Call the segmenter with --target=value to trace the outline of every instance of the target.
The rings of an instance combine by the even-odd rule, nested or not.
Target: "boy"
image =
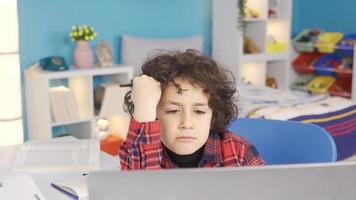
[[[236,86],[231,74],[219,66],[210,58],[200,55],[197,51],[189,50],[183,52],[172,52],[158,56],[145,62],[142,67],[143,74],[133,80],[132,91],[127,94],[125,100],[126,108],[133,117],[130,123],[129,132],[126,139],[120,150],[120,160],[122,170],[156,169],[169,168],[243,166],[264,165],[265,163],[256,150],[249,142],[235,134],[227,131],[226,127],[232,119],[237,116],[238,110],[235,101]]]

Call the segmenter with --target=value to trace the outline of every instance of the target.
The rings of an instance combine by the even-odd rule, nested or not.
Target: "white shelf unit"
[[[27,70],[25,74],[27,123],[28,127],[28,140],[49,139],[55,137],[56,130],[64,129],[67,132],[78,138],[86,139],[95,137],[96,129],[96,121],[101,118],[105,118],[107,116],[96,116],[94,110],[94,98],[95,78],[100,77],[103,82],[117,81],[125,83],[129,82],[133,76],[133,68],[129,66],[123,66],[118,65],[108,68],[99,68],[95,67],[88,69],[72,69],[67,71],[53,72],[38,70]],[[56,123],[52,118],[49,90],[52,86],[65,85],[73,92],[76,104],[77,104],[79,113],[79,120]]]
[[[291,45],[290,34],[291,32],[292,0],[280,0],[279,9],[279,13],[277,18],[268,18],[269,0],[247,0],[246,5],[261,14],[258,18],[246,18],[245,34],[239,29],[238,18],[239,14],[238,7],[238,0],[213,0],[213,20],[212,34],[213,38],[212,43],[212,57],[218,62],[230,70],[234,75],[238,83],[242,81],[260,85],[265,85],[267,75],[276,79],[279,89],[289,89],[290,81],[290,49]],[[267,52],[267,40],[269,35],[274,37],[276,41],[285,43],[287,46],[284,51],[276,53],[271,53]],[[244,35],[249,36],[262,52],[254,54],[243,54]]]

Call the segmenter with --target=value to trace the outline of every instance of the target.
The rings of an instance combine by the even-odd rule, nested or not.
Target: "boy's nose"
[[[190,114],[188,114],[184,113],[182,116],[180,126],[180,128],[187,129],[192,129],[193,127],[193,126]]]

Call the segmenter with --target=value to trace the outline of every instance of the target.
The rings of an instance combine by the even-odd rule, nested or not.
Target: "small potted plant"
[[[244,34],[244,30],[246,25],[245,18],[245,14],[246,4],[247,0],[238,0],[237,4],[238,10],[238,27]]]
[[[78,68],[89,68],[93,66],[94,58],[93,51],[88,42],[89,41],[94,40],[97,35],[97,33],[95,32],[93,27],[86,25],[75,25],[71,27],[73,28],[69,34],[70,37],[73,42],[76,42],[76,46],[74,50],[73,55],[74,65]]]

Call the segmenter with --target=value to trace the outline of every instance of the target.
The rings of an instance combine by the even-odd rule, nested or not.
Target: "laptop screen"
[[[175,200],[190,199],[194,200],[201,199],[221,199],[228,200],[232,199],[253,200],[257,200],[261,199],[268,200],[289,200],[293,199],[304,200],[338,200],[343,199],[348,200],[352,200],[356,199],[356,162],[341,162],[339,163],[301,164],[295,165],[282,165],[251,167],[229,168],[230,167],[209,169],[205,168],[187,169],[175,169],[163,170],[123,172],[117,171],[98,171],[90,173],[88,177],[89,199],[94,200],[105,199],[109,200],[120,199],[143,199],[147,200],[160,199]]]

